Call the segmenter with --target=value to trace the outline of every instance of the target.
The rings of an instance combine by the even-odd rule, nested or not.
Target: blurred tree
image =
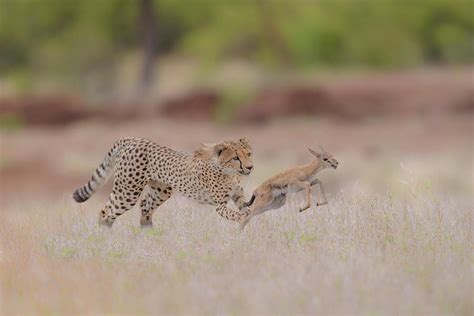
[[[473,0],[415,0],[411,1],[389,0],[320,0],[316,1],[298,0],[217,1],[213,0],[185,1],[167,0],[0,0],[0,78],[7,78],[22,87],[32,87],[36,83],[54,79],[56,83],[93,91],[113,92],[117,70],[126,58],[131,58],[141,51],[139,85],[145,92],[154,80],[153,66],[158,56],[168,54],[185,54],[207,65],[214,65],[224,60],[236,57],[269,66],[284,64],[302,69],[315,67],[398,67],[434,63],[472,63],[474,59],[474,29]]]
[[[140,92],[146,94],[153,80],[154,64],[156,58],[158,45],[157,29],[156,16],[155,16],[153,0],[140,0],[139,4],[140,6],[140,18],[143,41],[143,65],[140,86]]]
[[[291,61],[290,59],[290,55],[283,37],[276,17],[273,10],[272,3],[266,0],[256,0],[258,10],[262,26],[264,36],[268,44],[277,56],[279,63],[285,66],[289,66]]]

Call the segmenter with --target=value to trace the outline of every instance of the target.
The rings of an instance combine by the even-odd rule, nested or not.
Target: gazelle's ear
[[[215,145],[214,146],[214,151],[218,157],[219,156],[223,153],[222,152],[228,147],[226,145],[219,143]]]
[[[315,156],[315,157],[320,158],[321,158],[322,154],[323,153],[319,153],[312,149],[308,147],[309,152]]]
[[[325,153],[325,151],[322,145],[319,144],[318,147],[320,148],[321,152],[321,153]]]

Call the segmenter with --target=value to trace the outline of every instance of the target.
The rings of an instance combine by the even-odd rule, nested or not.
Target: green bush
[[[194,1],[154,0],[160,54],[183,53],[199,58],[203,63],[214,64],[230,57],[246,58],[271,67],[287,64],[301,68],[316,66],[344,66],[395,67],[431,63],[462,63],[474,61],[474,51],[472,41],[474,37],[474,18],[472,14],[473,5],[471,0],[418,0],[410,1],[388,0],[324,0],[314,1],[300,0],[248,1],[244,2],[205,0]],[[0,0],[0,74],[8,75],[21,68],[40,75],[76,76],[103,71],[118,62],[121,54],[139,49],[142,43],[141,26],[139,18],[139,1],[119,0],[94,1],[50,0],[32,1]]]

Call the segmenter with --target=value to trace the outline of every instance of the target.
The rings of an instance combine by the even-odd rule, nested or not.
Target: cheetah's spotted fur
[[[99,214],[99,224],[112,225],[116,218],[132,208],[137,202],[145,188],[147,189],[139,205],[141,210],[141,217],[140,222],[143,227],[152,226],[152,216],[154,211],[169,198],[174,191],[178,191],[185,196],[206,204],[216,205],[218,214],[229,220],[240,221],[246,214],[230,209],[226,205],[231,198],[240,210],[244,203],[242,186],[240,186],[241,176],[249,174],[253,167],[251,159],[251,149],[246,139],[241,139],[237,142],[226,141],[212,145],[205,145],[192,155],[174,150],[157,144],[147,139],[129,138],[123,138],[116,142],[103,161],[95,171],[87,184],[74,192],[73,197],[76,202],[85,202],[107,179],[115,166],[115,171],[113,189],[108,201]]]

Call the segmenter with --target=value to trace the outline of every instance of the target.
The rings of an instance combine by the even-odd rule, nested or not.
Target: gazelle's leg
[[[318,182],[320,190],[320,198],[318,199],[317,206],[320,206],[328,204],[324,189],[321,181]]]
[[[240,230],[243,230],[248,223],[251,218],[252,216],[253,218],[252,212],[251,214],[251,209],[249,207],[245,207],[243,210],[247,213],[247,215],[243,217],[240,221],[240,225],[239,226]]]
[[[273,198],[273,200],[265,211],[274,209],[278,209],[282,207],[286,202],[286,194],[282,194],[278,196]],[[263,213],[263,210],[262,212],[259,213]]]
[[[311,186],[318,185],[320,190],[320,195],[318,198],[317,206],[320,206],[328,204],[324,189],[322,183],[319,179],[316,179],[311,182]]]
[[[250,220],[251,218],[268,210],[272,209],[271,205],[273,201],[273,197],[270,191],[263,194],[256,194],[255,200],[253,202],[250,206],[243,209],[245,214],[240,220],[240,228],[243,230],[246,225]]]
[[[311,205],[311,185],[309,182],[305,181],[295,181],[291,183],[290,183],[288,187],[289,187],[289,192],[297,192],[303,190],[305,190],[306,196],[306,202],[304,206],[300,207],[299,211],[302,212],[308,209]]]

